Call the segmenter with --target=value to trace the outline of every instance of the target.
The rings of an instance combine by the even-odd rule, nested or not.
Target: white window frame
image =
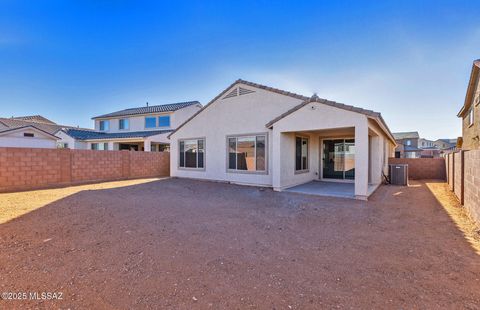
[[[206,138],[204,137],[200,137],[196,138],[188,138],[180,139],[177,141],[178,145],[178,150],[177,154],[178,158],[177,169],[182,170],[184,170],[205,171],[206,167]],[[197,150],[199,149],[198,146],[198,142],[199,140],[203,140],[203,167],[198,168],[198,153],[197,151],[196,160],[196,166],[195,168],[189,167],[184,167],[180,166],[180,146],[181,142],[189,141],[190,140],[196,140],[197,146]],[[186,160],[185,149],[184,152],[184,165],[186,164]]]
[[[99,131],[109,131],[110,129],[110,120],[100,120],[99,123]],[[106,126],[109,128],[105,129],[105,124],[109,124]],[[102,128],[102,123],[104,124],[103,129]]]
[[[469,127],[473,126],[474,122],[474,108],[475,107],[471,106],[467,115],[468,127]]]
[[[310,141],[309,137],[300,135],[295,135],[295,139],[294,156],[294,166],[295,174],[307,173],[309,172],[310,162],[309,164],[310,156]],[[306,140],[307,144],[307,159],[306,163],[307,167],[303,169],[297,170],[296,163],[296,142],[297,138],[300,138],[301,140],[301,145],[303,145],[303,141]],[[301,164],[302,166],[302,161]]]
[[[120,118],[118,121],[118,129],[124,131],[126,131],[130,129],[130,122],[129,118]],[[125,128],[121,128],[121,121],[124,121],[124,126],[125,124],[125,120],[127,125]]]
[[[171,127],[171,115],[167,114],[168,115],[160,115],[156,118],[158,118],[158,122],[157,127],[160,128],[167,128]],[[169,122],[168,126],[160,126],[160,118],[162,118],[163,117],[168,117]]]
[[[226,173],[251,174],[257,174],[268,175],[268,151],[269,147],[268,138],[268,133],[254,133],[250,134],[244,134],[226,135]],[[236,145],[238,142],[238,138],[245,138],[248,137],[255,137],[255,149],[254,153],[255,161],[255,170],[253,171],[233,169],[229,169],[229,139],[234,138],[236,139]],[[257,160],[256,156],[257,154],[257,137],[262,136],[265,138],[265,170],[256,170]],[[237,157],[236,160],[237,163]]]

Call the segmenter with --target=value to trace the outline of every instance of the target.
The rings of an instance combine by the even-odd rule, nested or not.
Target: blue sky
[[[0,0],[0,117],[39,114],[63,124],[92,127],[91,116],[131,107],[183,101],[198,100],[205,104],[236,79],[240,78],[307,95],[317,92],[320,97],[381,112],[392,131],[419,131],[421,136],[429,138],[458,137],[461,133],[461,124],[456,114],[463,103],[472,62],[480,56],[480,6],[474,1],[198,1],[18,1]]]

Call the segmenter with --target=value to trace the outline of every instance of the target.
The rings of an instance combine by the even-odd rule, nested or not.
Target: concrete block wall
[[[0,148],[0,192],[41,188],[102,181],[117,180],[133,178],[169,176],[169,163],[170,153],[164,152],[104,151],[57,149],[18,148]]]
[[[480,150],[472,150],[470,151],[465,151],[464,156],[464,191],[463,195],[464,199],[464,206],[469,212],[472,218],[480,225]]]
[[[408,164],[409,179],[439,179],[446,180],[446,166],[444,158],[389,158],[389,164]]]
[[[452,153],[453,159],[453,168],[454,166],[453,175],[453,190],[455,194],[461,203],[463,203],[463,191],[464,193],[463,182],[464,178],[463,173],[464,172],[463,167],[464,162],[463,161],[464,152],[455,152],[457,153]]]

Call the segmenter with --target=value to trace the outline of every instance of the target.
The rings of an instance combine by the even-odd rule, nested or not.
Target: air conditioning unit
[[[390,183],[393,185],[398,185],[407,186],[408,184],[408,164],[389,164],[389,175]]]

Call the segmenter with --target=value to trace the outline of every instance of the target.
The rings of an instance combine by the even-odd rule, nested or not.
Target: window
[[[91,150],[108,150],[108,143],[92,143],[91,146]]]
[[[156,126],[156,117],[145,117],[145,128],[155,128]]]
[[[120,119],[119,122],[119,129],[122,130],[128,130],[129,128],[129,119]]]
[[[473,125],[474,121],[474,111],[473,106],[472,106],[469,111],[467,116],[468,118],[468,126],[469,126]]]
[[[99,127],[100,131],[108,131],[109,129],[109,121],[107,120],[103,120],[99,122]]]
[[[406,140],[406,143],[404,143],[408,146],[412,145],[411,144],[411,140]]]
[[[179,167],[184,168],[203,169],[205,166],[205,139],[190,139],[188,140],[183,140],[179,141]]]
[[[228,137],[228,170],[259,172],[266,171],[266,135],[257,135],[255,136],[248,136]]]
[[[34,133],[24,133],[23,136],[26,137],[34,137]]]
[[[57,144],[57,148],[63,149],[67,149],[69,148],[69,144],[64,142],[58,142]]]
[[[296,137],[295,148],[295,170],[298,171],[307,171],[308,169],[308,138],[300,137]]]
[[[168,115],[166,116],[160,116],[158,119],[158,127],[170,127],[170,116]]]

